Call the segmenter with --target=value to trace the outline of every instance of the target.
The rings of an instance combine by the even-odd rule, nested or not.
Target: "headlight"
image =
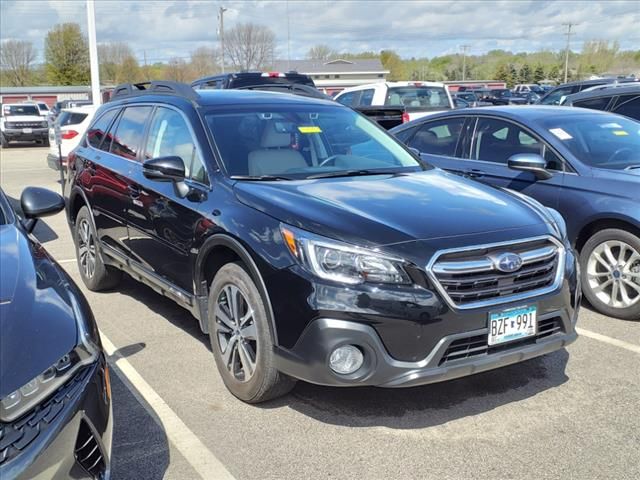
[[[4,422],[11,422],[28,412],[51,395],[74,376],[79,369],[96,361],[98,357],[99,348],[91,337],[91,333],[75,295],[71,294],[69,296],[78,331],[78,345],[70,352],[59,359],[44,371],[21,387],[0,400],[0,420]]]
[[[285,245],[302,266],[315,275],[323,279],[349,284],[376,283],[399,284],[411,284],[410,279],[403,267],[404,260],[381,254],[375,251],[364,249],[332,240],[292,227],[281,225],[281,231]]]
[[[553,220],[553,223],[561,239],[567,239],[567,229],[566,222],[560,213],[556,210],[552,208],[547,207],[547,210],[550,216]]]

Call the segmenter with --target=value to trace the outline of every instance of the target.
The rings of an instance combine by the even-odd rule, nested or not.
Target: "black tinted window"
[[[612,98],[610,95],[605,97],[600,97],[582,100],[574,102],[573,106],[577,107],[586,108],[597,110],[606,110],[607,107]]]
[[[111,145],[110,152],[128,159],[135,160],[144,132],[145,123],[152,110],[151,106],[140,106],[138,107],[129,107],[125,109],[118,122],[116,130]]]
[[[465,119],[461,117],[429,122],[422,125],[409,142],[408,146],[416,149],[423,153],[447,156],[454,156],[457,144]]]
[[[408,128],[406,129],[396,133],[394,133],[394,136],[400,141],[404,143],[407,143],[407,141],[416,131],[419,127],[420,126],[414,126],[416,127]]]
[[[88,114],[83,113],[71,112],[63,111],[58,118],[59,126],[76,125],[82,123],[86,118]]]
[[[633,119],[640,120],[640,96],[636,95],[627,95],[625,96],[621,96],[618,101],[615,108],[613,110],[615,113],[629,117]]]
[[[364,106],[368,106],[372,105],[372,103],[374,95],[374,89],[366,89],[368,90],[363,90],[360,97],[359,104]]]
[[[117,109],[113,109],[106,112],[99,117],[88,130],[86,137],[89,144],[95,148],[100,148],[102,140],[107,136],[107,130],[118,111]],[[103,150],[108,150],[110,141],[106,141]]]
[[[347,106],[351,106],[355,96],[356,92],[349,92],[339,96],[336,100],[340,103]]]
[[[508,159],[514,155],[524,153],[542,154],[542,143],[518,126],[509,122],[494,119],[480,118],[477,125],[475,140],[472,151],[472,159],[507,164]]]
[[[573,87],[561,87],[563,88],[558,88],[552,91],[545,97],[540,101],[540,104],[547,105],[558,105],[563,98],[564,97],[573,93]]]

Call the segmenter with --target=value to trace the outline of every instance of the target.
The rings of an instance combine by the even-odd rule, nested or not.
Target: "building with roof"
[[[18,103],[29,100],[43,102],[52,107],[56,102],[66,100],[87,100],[91,99],[91,86],[35,86],[13,87],[0,86],[0,103]],[[111,86],[107,89],[103,88],[103,98],[105,90],[110,90]]]
[[[340,91],[345,88],[377,82],[384,82],[389,71],[384,68],[379,59],[336,59],[327,61],[315,60],[275,60],[274,65],[274,71],[295,71],[299,73],[309,75],[314,81],[317,87],[324,90],[329,94]]]

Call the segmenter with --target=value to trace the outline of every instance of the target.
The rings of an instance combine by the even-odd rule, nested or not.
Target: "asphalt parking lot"
[[[532,479],[557,478],[593,479],[597,478],[640,479],[640,323],[606,318],[584,307],[579,318],[581,338],[567,349],[521,364],[446,383],[401,390],[326,388],[300,383],[289,396],[264,405],[248,406],[227,393],[217,373],[207,337],[201,333],[194,318],[176,305],[127,277],[115,291],[99,294],[87,291],[81,283],[74,258],[74,248],[63,213],[42,222],[35,231],[39,239],[84,290],[92,306],[114,371],[112,377],[115,423],[113,454],[113,479],[241,479],[366,478],[370,479],[459,478]],[[0,152],[0,185],[15,200],[26,185],[36,185],[60,191],[59,174],[46,167],[46,148],[15,146]]]

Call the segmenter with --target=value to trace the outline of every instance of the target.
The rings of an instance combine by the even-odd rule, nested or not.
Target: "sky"
[[[241,21],[266,25],[274,31],[277,41],[276,57],[286,59],[290,50],[290,59],[302,59],[312,45],[325,44],[340,52],[395,50],[404,58],[430,57],[461,52],[461,45],[469,45],[468,54],[481,54],[493,49],[533,52],[542,49],[563,50],[566,40],[564,23],[575,22],[572,49],[578,52],[585,40],[618,40],[622,49],[640,49],[640,0],[571,1],[523,0],[483,1],[420,1],[285,0],[95,0],[97,36],[98,43],[116,41],[128,42],[139,61],[164,62],[173,56],[188,59],[189,52],[200,46],[219,46],[217,12],[220,5],[228,9],[224,16],[225,31]],[[0,0],[0,38],[32,41],[41,61],[46,33],[55,23],[78,22],[86,32],[86,0]]]

